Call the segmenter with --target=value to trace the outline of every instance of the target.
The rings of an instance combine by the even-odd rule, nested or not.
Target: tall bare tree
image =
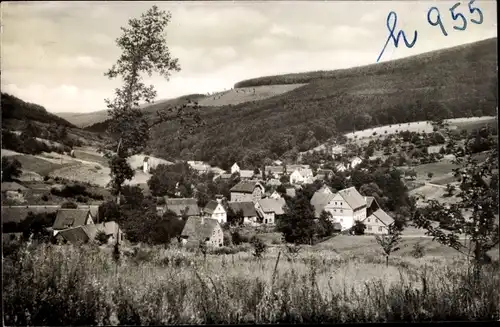
[[[187,103],[162,111],[158,111],[155,119],[146,116],[139,106],[144,103],[152,103],[156,96],[156,92],[153,85],[146,85],[143,80],[142,75],[146,74],[151,77],[154,73],[158,74],[168,80],[172,72],[180,72],[180,67],[177,59],[171,56],[167,43],[165,30],[169,23],[171,18],[170,12],[161,11],[157,6],[153,6],[138,18],[130,19],[127,27],[122,27],[122,35],[115,41],[122,52],[116,63],[104,75],[111,79],[120,78],[123,82],[122,87],[115,89],[115,96],[112,100],[106,99],[110,121],[108,131],[112,137],[111,149],[117,149],[115,153],[110,154],[111,181],[110,185],[117,197],[117,204],[120,200],[121,188],[124,182],[133,178],[134,172],[127,162],[127,157],[142,152],[145,148],[150,137],[150,131],[154,126],[163,122],[177,120],[182,124],[178,135],[181,139],[185,134],[201,124],[197,103]]]

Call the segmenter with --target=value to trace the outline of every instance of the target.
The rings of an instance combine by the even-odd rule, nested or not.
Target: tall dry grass
[[[487,267],[477,282],[471,279],[463,260],[459,259],[435,260],[394,258],[389,267],[385,267],[383,258],[335,255],[324,252],[318,254],[305,251],[292,259],[283,252],[277,265],[277,249],[272,249],[260,260],[245,252],[226,255],[208,255],[207,260],[193,252],[176,249],[151,248],[141,250],[130,256],[122,255],[119,264],[114,264],[110,252],[88,244],[80,247],[47,245],[23,246],[18,249],[10,249],[4,260],[4,316],[6,325],[118,325],[246,323],[310,322],[374,322],[460,320],[488,320],[500,318],[500,303],[498,292],[500,281],[498,265]]]

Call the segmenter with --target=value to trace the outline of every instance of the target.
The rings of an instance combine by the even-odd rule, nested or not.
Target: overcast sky
[[[411,41],[414,29],[418,31],[418,38],[414,47],[408,50],[402,41],[397,49],[390,43],[380,61],[389,60],[497,36],[495,2],[483,0],[473,4],[481,9],[485,21],[480,25],[469,22],[465,31],[454,30],[449,8],[457,1],[377,1],[257,2],[155,2],[159,7],[172,13],[172,19],[167,31],[167,39],[172,54],[179,59],[182,71],[174,74],[168,82],[156,76],[149,79],[158,91],[158,100],[193,93],[204,93],[229,89],[240,80],[267,75],[315,70],[327,70],[375,63],[387,39],[386,17],[392,9],[398,16],[397,28],[403,29]],[[3,92],[9,92],[25,100],[43,105],[51,112],[87,112],[105,109],[104,98],[111,96],[118,82],[108,80],[103,74],[118,59],[119,51],[114,41],[120,34],[120,27],[126,25],[129,18],[137,17],[154,3],[148,2],[5,2],[1,4],[2,16],[1,86]],[[432,5],[439,8],[448,36],[444,36],[439,28],[427,24],[427,12]],[[456,11],[463,13],[467,19],[478,19],[477,14],[471,15],[467,7],[468,1],[463,1]]]

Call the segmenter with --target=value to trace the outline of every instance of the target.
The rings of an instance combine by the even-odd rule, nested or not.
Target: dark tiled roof
[[[113,221],[100,224],[91,224],[83,225],[62,230],[58,234],[67,241],[71,243],[81,243],[95,240],[97,234],[102,231],[107,235],[112,235],[116,238],[118,238],[119,229],[119,225]]]
[[[271,172],[272,173],[279,173],[277,174],[283,173],[284,169],[284,167],[282,166],[265,166],[265,173]]]
[[[61,207],[57,206],[2,206],[1,209],[2,214],[1,216],[2,224],[9,222],[19,223],[27,218],[29,212],[33,212],[34,214],[45,213],[55,213]]]
[[[53,225],[53,229],[56,230],[67,229],[67,228],[80,226],[86,224],[88,215],[89,215],[90,211],[89,209],[58,209],[55,221]]]
[[[243,178],[252,178],[254,175],[254,171],[252,170],[240,170],[240,177]]]
[[[387,226],[388,226],[394,222],[394,219],[387,214],[386,212],[381,209],[379,209],[376,211],[370,216],[367,218],[372,218],[370,219],[376,218]]]
[[[259,204],[264,212],[273,212],[277,215],[281,215],[284,214],[284,208],[285,202],[282,198],[282,200],[277,200],[270,198],[265,198],[267,199],[262,199],[258,201]]]
[[[264,192],[264,189],[261,184],[255,181],[242,181],[235,185],[232,189],[231,187],[230,192],[247,193],[253,193],[255,187],[260,187]]]
[[[312,198],[311,199],[311,205],[314,207],[315,211],[315,217],[319,217],[327,204],[335,197],[335,194],[330,193],[326,193],[319,190],[319,191],[315,192]]]
[[[244,217],[253,217],[257,216],[257,214],[254,203],[252,202],[228,202],[228,206],[235,212],[242,210],[243,212]]]
[[[91,239],[84,228],[83,229],[81,225],[77,227],[71,228],[63,230],[59,232],[57,237],[61,237],[65,240],[71,243],[82,243],[87,242]]]
[[[205,241],[206,239],[211,237],[214,230],[219,224],[216,219],[195,217],[189,217],[181,233],[181,237],[188,237],[189,241],[196,240],[201,241]]]
[[[210,214],[212,214],[215,210],[217,207],[219,203],[215,200],[212,200],[208,202],[204,209],[204,212]]]
[[[196,199],[192,198],[165,198],[165,206],[167,210],[173,211],[176,215],[181,216],[185,214],[188,216],[195,216],[200,215],[200,211]]]
[[[347,203],[353,210],[355,210],[364,206],[366,206],[366,202],[364,198],[354,187],[349,187],[351,188],[344,189],[338,192]]]

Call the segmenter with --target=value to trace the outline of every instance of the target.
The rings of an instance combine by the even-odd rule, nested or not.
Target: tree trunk
[[[389,265],[389,257],[390,256],[386,255],[386,267],[390,266]]]
[[[117,205],[120,205],[121,189],[119,189],[118,192],[116,201]],[[120,138],[117,146],[117,155],[119,155],[120,145],[121,147],[122,138]],[[120,186],[119,186],[120,188],[122,187]]]

